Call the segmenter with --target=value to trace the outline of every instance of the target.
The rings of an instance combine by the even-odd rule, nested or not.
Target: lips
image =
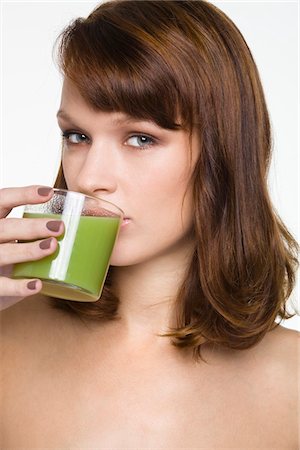
[[[122,222],[121,227],[123,227],[127,225],[131,222],[131,219],[126,217],[124,217]]]

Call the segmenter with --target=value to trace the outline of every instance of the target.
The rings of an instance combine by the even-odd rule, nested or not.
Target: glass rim
[[[101,201],[110,205],[111,205],[119,211],[121,212],[121,215],[125,216],[125,212],[119,207],[113,203],[109,201],[105,200],[101,198],[92,196],[78,191],[74,191],[66,189],[53,187],[52,190],[53,188],[54,193],[62,192],[67,194],[69,192],[75,193],[85,197],[90,198],[93,200]]]

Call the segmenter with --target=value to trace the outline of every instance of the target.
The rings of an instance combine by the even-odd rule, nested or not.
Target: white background
[[[80,16],[86,17],[99,2],[52,1],[54,2],[3,1],[1,5],[2,20],[1,121],[0,187],[19,186],[34,184],[53,185],[60,160],[60,133],[56,123],[55,115],[59,105],[61,84],[61,79],[52,57],[53,46],[57,36],[71,20]],[[216,1],[212,2],[226,13],[236,24],[244,36],[257,64],[264,88],[273,128],[274,144],[274,152],[269,178],[269,187],[275,207],[293,235],[299,240],[299,229],[298,148],[298,123],[299,119],[297,102],[298,96],[298,3],[286,1],[281,2],[269,1]],[[282,324],[289,328],[300,329],[300,318],[296,317]],[[297,303],[298,287],[290,297],[290,302]],[[16,217],[20,212],[17,208],[13,213]]]

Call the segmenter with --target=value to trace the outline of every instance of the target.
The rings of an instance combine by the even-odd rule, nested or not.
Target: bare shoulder
[[[251,421],[251,410],[256,422],[254,428],[261,424],[261,435],[278,436],[279,448],[299,449],[298,433],[299,423],[299,406],[298,402],[299,390],[299,346],[300,332],[278,325],[272,331],[268,332],[262,340],[249,350],[236,352],[233,361],[234,372],[241,387],[237,390],[239,398],[245,398],[245,408],[250,414],[247,420]]]
[[[6,309],[0,311],[0,327],[2,339],[8,337],[11,333],[15,333],[19,329],[25,329],[25,327],[29,325],[33,325],[34,318],[39,318],[45,316],[45,308],[43,302],[44,299],[42,295],[38,294],[26,298],[13,305]],[[39,319],[38,321],[35,323],[39,323]]]
[[[285,394],[286,401],[291,401],[287,398],[292,395],[296,401],[299,392],[298,391],[299,385],[298,387],[300,364],[300,334],[298,331],[286,328],[282,326],[279,326],[269,333],[265,340],[264,356],[267,362],[268,360],[273,370],[273,378],[277,381],[279,389]]]
[[[295,330],[289,329],[278,324],[272,331],[268,332],[260,342],[240,356],[241,361],[245,364],[246,367],[260,375],[264,376],[270,382],[276,379],[276,387],[283,390],[292,388],[297,389],[297,384],[298,372],[300,368],[300,333]]]
[[[300,336],[300,332],[296,330],[287,328],[281,325],[279,325],[267,334],[267,337],[272,337],[281,341],[290,342],[291,344],[299,342]]]
[[[266,405],[268,405],[269,414],[273,417],[273,427],[275,433],[280,429],[287,431],[286,442],[291,442],[291,448],[297,448],[298,444],[299,404],[298,405],[299,385],[299,378],[300,360],[299,355],[300,332],[278,325],[276,328],[269,332],[258,346],[256,355],[259,362],[257,373],[258,375],[257,380],[260,384],[258,389]]]
[[[282,361],[286,364],[293,365],[296,367],[299,362],[299,354],[300,334],[298,331],[291,329],[279,325],[267,334],[262,342],[260,351],[264,353],[264,354],[268,353],[270,357],[275,360]]]
[[[1,347],[22,344],[23,347],[26,342],[34,346],[41,345],[49,338],[53,341],[54,336],[66,334],[68,329],[73,327],[68,327],[68,323],[72,323],[72,317],[66,313],[55,310],[52,306],[49,298],[41,294],[36,294],[25,299],[6,309],[0,311],[0,335]]]

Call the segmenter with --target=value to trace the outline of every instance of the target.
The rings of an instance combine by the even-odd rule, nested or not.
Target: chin
[[[155,256],[157,252],[148,244],[148,246],[143,240],[133,239],[125,239],[123,240],[119,238],[114,247],[110,260],[110,266],[130,266],[143,263],[151,259]]]
[[[117,248],[115,248],[111,257],[110,261],[110,265],[113,266],[118,267],[135,265],[143,262],[147,260],[148,258],[145,254],[144,258],[140,255],[134,254],[136,253],[132,251],[130,252],[126,251],[122,252],[119,252]]]
[[[118,267],[127,266],[131,266],[145,263],[162,258],[166,261],[173,260],[179,258],[181,261],[184,256],[189,255],[194,246],[193,242],[186,236],[179,239],[174,239],[173,241],[163,240],[159,242],[152,242],[150,243],[148,238],[146,242],[142,239],[138,242],[133,243],[132,241],[122,242],[119,240],[116,244],[113,250],[110,261],[110,265]]]

